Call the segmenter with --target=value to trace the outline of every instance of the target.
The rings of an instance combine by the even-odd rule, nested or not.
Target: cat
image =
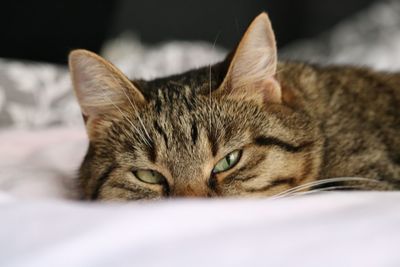
[[[89,140],[89,147],[79,172],[79,186],[83,199],[100,200],[139,200],[172,197],[211,197],[278,196],[334,189],[400,190],[400,73],[375,72],[365,68],[345,66],[320,66],[298,62],[278,62],[275,38],[267,13],[262,13],[253,20],[235,50],[222,62],[180,74],[148,81],[142,80],[130,81],[113,65],[94,53],[84,50],[75,50],[70,53],[69,65],[75,93],[81,108]]]

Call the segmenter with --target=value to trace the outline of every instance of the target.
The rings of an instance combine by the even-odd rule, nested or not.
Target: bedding
[[[75,177],[78,167],[84,155],[87,143],[86,138],[85,131],[83,127],[64,127],[40,129],[32,129],[28,131],[25,129],[4,129],[0,131],[0,193],[2,193],[2,198],[15,199],[73,199],[75,191],[73,187],[74,183],[73,177]]]
[[[95,204],[56,200],[46,201],[8,200],[0,203],[0,267],[38,267],[49,266],[66,267],[155,266],[200,266],[304,266],[311,267],[332,266],[395,267],[400,266],[399,242],[400,238],[400,194],[395,192],[389,193],[337,193],[281,199],[247,200],[179,200],[148,203],[110,204]]]
[[[376,69],[383,70],[395,71],[400,69],[400,1],[396,0],[379,0],[369,7],[355,15],[339,23],[329,31],[316,38],[312,38],[299,41],[289,45],[280,51],[280,55],[284,58],[303,60],[320,64],[353,64],[372,67]]]
[[[80,266],[85,267],[100,266],[367,266],[400,266],[400,192],[337,192],[273,199],[249,199],[245,200],[225,199],[204,200],[184,199],[151,202],[127,203],[93,203],[77,201],[74,177],[87,147],[87,140],[78,106],[74,99],[66,67],[30,62],[20,62],[1,59],[0,64],[0,266]],[[400,35],[398,24],[398,1],[380,1],[372,7],[340,25],[317,40],[308,40],[283,50],[291,57],[301,57],[318,62],[346,62],[340,59],[349,59],[353,63],[365,64],[385,69],[399,69]],[[171,43],[155,48],[149,48],[128,36],[120,42],[110,42],[103,52],[130,76],[153,77],[180,71],[200,64],[196,58],[212,62],[224,56],[225,50],[205,44]],[[343,31],[358,39],[339,40]],[[361,25],[371,25],[359,32],[354,30]],[[376,34],[386,38],[362,38]]]
[[[175,200],[141,203],[92,203],[76,201],[73,193],[73,176],[86,148],[86,136],[83,128],[60,127],[56,128],[31,130],[11,129],[0,131],[0,267],[52,266],[64,267],[77,266],[87,267],[116,266],[366,266],[400,266],[398,247],[400,240],[400,192],[371,192],[331,193],[309,196],[276,199],[222,200]]]

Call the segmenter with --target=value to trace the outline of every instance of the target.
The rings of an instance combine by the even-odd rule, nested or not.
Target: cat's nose
[[[178,187],[173,191],[173,195],[176,197],[208,197],[209,195],[209,193],[207,189],[206,188],[198,187],[199,186],[193,187],[189,185],[182,187]]]

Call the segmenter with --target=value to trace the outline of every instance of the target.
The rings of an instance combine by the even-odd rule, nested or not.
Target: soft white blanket
[[[73,177],[86,149],[86,136],[83,129],[61,128],[35,131],[9,130],[0,132],[0,266],[80,266],[84,267],[113,266],[400,266],[400,192],[385,193],[369,192],[329,193],[311,196],[280,199],[248,200],[186,200],[164,201],[149,203],[91,204],[71,200]]]
[[[53,201],[40,202],[12,201],[0,205],[0,267],[49,266],[66,267],[156,266],[305,266],[311,267],[332,266],[395,267],[400,265],[399,245],[400,241],[400,193],[337,193],[276,200],[186,200],[151,203],[109,204],[89,204]]]
[[[0,192],[3,198],[33,199],[44,198],[69,198],[73,197],[73,179],[76,175],[80,163],[87,147],[86,133],[82,126],[81,128],[56,128],[32,130],[28,131],[25,129],[4,129],[0,131]]]

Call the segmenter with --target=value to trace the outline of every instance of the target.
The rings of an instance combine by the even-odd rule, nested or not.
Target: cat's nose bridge
[[[207,197],[209,194],[209,190],[206,184],[206,183],[202,177],[200,177],[199,173],[195,172],[190,173],[185,173],[187,174],[176,179],[171,191],[171,192],[173,196],[182,197]]]
[[[174,181],[170,189],[171,191],[171,195],[178,197],[206,197],[210,194],[210,190],[207,185],[208,179],[207,174],[207,166],[202,162],[198,162],[201,160],[190,158],[183,158],[180,162],[176,162],[172,165],[171,172]],[[189,165],[188,162],[192,162]]]
[[[190,185],[179,186],[174,188],[173,192],[173,196],[178,197],[207,197],[209,194],[208,190],[206,188],[192,185],[188,184]]]

